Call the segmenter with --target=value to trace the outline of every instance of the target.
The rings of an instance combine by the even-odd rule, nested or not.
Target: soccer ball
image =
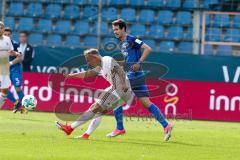
[[[30,95],[25,95],[22,100],[22,106],[28,110],[32,110],[36,108],[37,102],[37,100],[34,96]]]

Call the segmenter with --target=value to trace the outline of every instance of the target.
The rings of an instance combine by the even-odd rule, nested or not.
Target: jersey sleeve
[[[132,42],[135,48],[140,49],[141,47],[144,43],[143,41],[137,38],[133,37],[132,40]]]
[[[9,50],[14,50],[14,47],[12,43],[10,38],[8,38],[8,42],[10,45]]]

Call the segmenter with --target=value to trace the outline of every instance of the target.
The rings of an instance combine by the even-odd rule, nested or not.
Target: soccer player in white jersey
[[[125,103],[130,105],[134,97],[134,94],[131,89],[130,83],[124,71],[120,65],[111,57],[107,56],[102,57],[97,49],[91,49],[84,51],[84,55],[87,63],[94,68],[90,70],[78,73],[64,75],[68,78],[72,77],[77,78],[81,78],[92,77],[96,76],[100,74],[110,83],[110,87],[106,88],[100,95],[98,100],[93,104],[91,105],[89,109],[82,114],[78,120],[74,122],[70,125],[66,125],[59,123],[61,122],[56,122],[57,127],[63,131],[68,135],[70,135],[74,129],[92,119],[102,115]]]
[[[9,56],[19,56],[20,54],[14,51],[14,47],[13,46],[10,38],[6,36],[3,35],[4,33],[5,28],[4,23],[0,21],[0,107],[1,109],[5,101],[7,96],[9,87],[10,87],[11,83],[9,75]]]

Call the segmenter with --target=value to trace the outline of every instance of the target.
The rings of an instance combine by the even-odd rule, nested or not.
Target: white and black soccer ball
[[[22,100],[22,106],[28,110],[34,110],[35,109],[37,104],[37,100],[34,96],[30,95],[25,95]]]

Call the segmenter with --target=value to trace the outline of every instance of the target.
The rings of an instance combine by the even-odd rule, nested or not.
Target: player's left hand
[[[133,65],[132,68],[134,72],[139,71],[140,67],[140,65],[141,64],[137,63]]]
[[[8,53],[12,56],[19,56],[19,53],[12,50],[9,50]]]

